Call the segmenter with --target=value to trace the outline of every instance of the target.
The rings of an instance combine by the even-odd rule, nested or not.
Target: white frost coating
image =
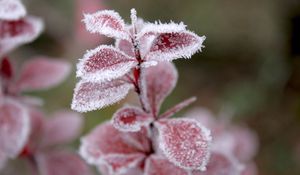
[[[99,33],[113,38],[128,39],[129,37],[128,33],[125,30],[125,24],[123,20],[118,13],[112,10],[102,10],[104,11],[99,11],[95,13],[91,14],[84,14],[84,17],[83,22],[85,23],[86,27],[87,30],[92,33]]]
[[[196,124],[201,130],[201,133],[203,137],[203,140],[207,141],[207,150],[202,162],[198,167],[187,167],[182,165],[182,163],[174,159],[174,155],[177,154],[172,151],[174,150],[170,150],[166,144],[165,139],[164,141],[163,135],[166,133],[162,133],[165,131],[163,131],[166,127],[159,123],[158,122],[160,121],[154,123],[154,125],[159,131],[158,141],[159,143],[159,147],[167,158],[168,158],[168,160],[175,164],[177,166],[183,168],[187,170],[196,170],[205,171],[206,169],[206,167],[209,162],[211,146],[212,139],[210,130],[209,130],[200,123],[197,121],[193,119],[186,119],[182,118],[180,119],[172,119],[173,121],[178,122],[182,121]],[[166,119],[163,121],[170,121],[170,119]]]
[[[149,61],[146,61],[141,64],[141,67],[146,68],[153,66],[155,66],[159,63],[156,61],[151,61],[153,60]]]
[[[131,68],[135,67],[138,63],[135,58],[129,56],[115,47],[111,46],[104,45],[100,45],[100,46],[94,49],[87,52],[79,62],[77,65],[77,69],[76,76],[89,81],[94,82],[110,81],[111,80],[122,76],[129,72]],[[94,56],[98,57],[98,60],[92,60]],[[86,66],[89,63],[93,65]],[[98,68],[92,68],[96,66]]]
[[[128,171],[132,168],[134,168],[146,157],[142,154],[137,153],[135,154],[127,154],[129,155],[123,154],[110,154],[102,157],[99,160],[98,164],[103,164],[107,166],[109,173],[109,174],[113,174],[117,175],[121,174],[128,173]],[[129,163],[124,166],[123,166],[119,168],[115,171],[112,166],[107,160],[110,159],[123,159],[121,158],[126,159],[134,159],[130,161],[129,162]]]
[[[121,83],[114,85],[114,84],[116,80],[110,81],[112,82],[100,83],[94,83],[81,80],[82,81],[78,82],[74,90],[74,94],[71,106],[72,109],[77,111],[80,112],[86,112],[94,110],[108,106],[117,102],[121,100],[126,96],[128,92],[133,86],[134,85],[125,83]],[[112,83],[111,85],[109,84]]]
[[[18,134],[16,135],[11,136],[16,138],[8,138],[9,140],[3,141],[5,142],[0,143],[0,148],[3,149],[4,147],[4,152],[8,158],[14,158],[19,155],[27,141],[29,136],[30,130],[30,120],[28,115],[28,111],[22,105],[15,101],[11,99],[7,99],[2,100],[0,104],[0,108],[3,105],[8,105],[12,106],[18,110],[20,111],[9,111],[10,116],[4,116],[7,117],[13,117],[16,119],[9,119],[14,121],[14,120],[19,122],[19,126],[17,125],[19,132],[17,133],[4,133],[6,132],[10,132],[12,131],[8,131],[12,128],[8,128],[12,125],[5,125],[5,123],[0,123],[0,129],[1,133],[0,132],[1,139],[5,139],[4,138],[5,135],[1,135],[4,134]],[[9,137],[9,135],[6,135],[6,137]],[[16,132],[15,129],[13,132]],[[14,123],[9,123],[12,124]]]
[[[0,19],[5,20],[17,20],[25,16],[26,14],[26,10],[24,6],[20,1],[21,0],[0,0]]]
[[[117,111],[113,116],[112,119],[112,123],[115,128],[120,131],[125,132],[136,132],[141,130],[142,126],[147,126],[155,119],[153,118],[142,110],[140,108],[132,106],[125,106]],[[122,121],[122,119],[124,120],[126,121]],[[126,119],[127,117],[127,121]]]
[[[201,52],[201,50],[204,46],[202,45],[204,41],[207,38],[204,36],[200,37],[194,33],[190,31],[183,31],[185,32],[180,32],[180,34],[184,34],[189,35],[195,38],[195,42],[194,40],[193,42],[188,44],[188,46],[181,47],[177,47],[164,52],[160,50],[153,51],[146,55],[147,58],[145,59],[152,60],[162,60],[171,61],[178,58],[191,58],[192,55],[199,51]]]
[[[97,158],[97,159],[89,154],[88,150],[89,144],[88,146],[88,142],[85,137],[82,137],[80,140],[81,144],[79,150],[79,152],[78,152],[81,157],[88,163],[92,165],[97,165],[101,160],[101,158]]]
[[[135,9],[133,7],[131,10],[131,17],[130,15],[131,19],[131,22],[134,27],[136,27],[137,17],[137,13]]]
[[[13,37],[5,37],[0,40],[0,56],[3,55],[4,55],[9,52],[13,49],[19,46],[19,45],[31,42],[37,38],[40,34],[43,31],[44,27],[43,21],[39,18],[31,16],[24,18],[24,21],[30,25],[31,25],[31,29],[32,28],[30,32],[26,31],[24,33],[17,35]]]
[[[182,32],[186,30],[186,25],[182,22],[181,22],[178,24],[171,21],[170,23],[162,23],[158,22],[154,23],[149,23],[145,24],[142,30],[138,33],[137,38],[138,39],[139,39],[145,35],[146,35],[150,34],[155,35],[163,33],[167,33]]]

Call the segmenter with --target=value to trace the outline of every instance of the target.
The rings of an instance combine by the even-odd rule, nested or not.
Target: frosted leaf
[[[232,156],[219,152],[213,151],[212,150],[211,157],[208,164],[207,165],[206,171],[195,171],[191,174],[194,175],[241,175],[241,172],[243,168],[243,166],[237,162],[234,157],[230,157]]]
[[[89,81],[94,81],[92,82],[98,81],[109,80],[120,77],[128,73],[131,69],[137,65],[137,61],[132,57],[130,57],[124,53],[117,49],[111,46],[101,45],[95,49],[87,52],[77,65],[77,77],[80,77]]]
[[[67,151],[49,151],[51,152],[46,152],[40,153],[35,156],[38,168],[41,175],[91,175],[90,169],[89,168],[81,158],[75,153],[74,153]]]
[[[165,60],[170,61],[179,58],[183,57],[184,58],[189,58],[195,53],[200,50],[201,51],[203,41],[205,40],[205,37],[200,37],[194,33],[189,31],[181,31],[183,32],[162,33],[157,36],[152,43],[149,53],[147,56],[148,61],[149,60],[159,60],[157,61]]]
[[[115,47],[119,49],[128,55],[132,57],[135,57],[134,48],[133,44],[130,41],[122,39],[117,39],[115,43]]]
[[[117,12],[110,10],[102,10],[104,11],[99,11],[95,13],[91,14],[85,14],[84,17],[84,22],[88,31],[92,33],[99,33],[105,35],[109,37],[124,39],[128,39],[130,37],[129,36],[125,29],[125,24],[123,20]]]
[[[145,75],[141,75],[145,77],[142,77],[145,82],[145,88],[144,86],[145,91],[141,91],[145,101],[150,104],[151,112],[155,115],[159,114],[160,107],[165,98],[169,95],[174,88],[176,84],[178,78],[178,74],[176,69],[174,65],[172,63],[166,62],[161,62],[156,66],[150,67],[145,70]]]
[[[26,10],[24,6],[21,2],[20,0],[0,0],[0,20],[17,20],[26,15]]]
[[[22,105],[11,99],[1,99],[0,104],[0,136],[1,140],[0,145],[0,152],[2,152],[6,154],[8,158],[13,158],[17,156],[22,150],[27,141],[29,135],[30,129],[30,123],[27,111]]]
[[[198,122],[196,120],[188,119],[162,119],[155,123],[155,125],[159,131],[159,135],[158,140],[160,148],[168,159],[176,165],[183,168],[188,169],[193,169],[204,170],[208,162],[210,151],[210,146],[211,140],[210,131],[204,127]]]
[[[246,127],[240,127],[234,126],[236,127],[229,128],[228,131],[224,132],[215,139],[215,144],[214,144],[217,149],[221,149],[228,152],[230,154],[232,154],[240,160],[240,161],[245,162],[249,161],[254,158],[257,152],[258,148],[258,139],[255,133]]]
[[[102,108],[115,103],[119,101],[125,97],[130,89],[133,88],[133,85],[127,83],[120,79],[116,79],[108,82],[97,83],[91,82],[87,82],[82,80],[79,82],[77,84],[74,91],[73,100],[71,106],[72,109],[81,112],[85,112],[94,110]]]
[[[146,139],[146,136],[142,134],[139,135],[135,133],[133,134],[129,133],[121,132],[113,127],[111,123],[107,123],[102,124],[95,128],[92,132],[85,136],[81,139],[80,154],[85,160],[91,164],[96,164],[100,163],[103,156],[115,154],[122,154],[126,155],[131,154],[141,153],[140,148],[135,146],[132,141],[128,141],[128,138],[134,139],[137,142],[139,142],[139,139]],[[142,136],[144,138],[138,138]]]
[[[1,21],[0,19],[0,56],[5,54],[22,44],[28,43],[32,41],[37,38],[38,35],[42,32],[43,28],[43,24],[42,20],[36,17],[26,17],[16,21]]]
[[[42,57],[38,57],[40,58],[35,58],[30,60],[22,67],[19,80],[17,81],[17,85],[20,89],[22,91],[28,91],[46,89],[53,87],[57,85],[63,81],[69,74],[70,72],[71,66],[68,62]]]
[[[43,141],[44,146],[49,146],[59,144],[67,143],[72,141],[78,137],[81,131],[82,126],[83,122],[83,118],[77,113],[69,111],[59,111],[61,112],[56,112],[50,119],[49,118],[45,124],[44,134]]]
[[[143,175],[189,175],[187,171],[186,170],[179,167],[170,162],[169,160],[161,156],[153,155],[148,158],[147,157],[145,168],[145,174]]]
[[[197,98],[196,97],[192,97],[190,98],[185,100],[169,109],[165,112],[162,114],[161,114],[159,118],[168,118],[172,116],[176,113],[183,109],[184,108],[188,106],[192,103],[196,101]]]
[[[143,154],[138,153],[134,154],[130,154],[128,155],[120,154],[116,154],[104,156],[102,159],[102,162],[107,166],[109,174],[124,174],[129,173],[129,172],[132,168],[136,168],[140,166],[141,162],[145,159],[145,155]]]
[[[154,119],[149,115],[139,108],[131,106],[127,106],[120,109],[113,115],[112,122],[114,127],[119,130],[125,132],[135,132],[141,130],[141,127],[149,125]]]

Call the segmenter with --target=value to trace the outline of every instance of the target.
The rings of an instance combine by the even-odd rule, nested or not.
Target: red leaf
[[[174,88],[176,84],[178,76],[177,70],[173,64],[168,62],[163,62],[156,65],[158,66],[153,66],[146,69],[145,72],[144,77],[142,77],[145,84],[145,86],[142,90],[143,99],[145,102],[145,104],[149,104],[151,111],[155,116],[159,113],[160,107],[165,98],[169,95]]]
[[[83,21],[85,22],[87,30],[91,32],[92,33],[99,33],[107,36],[116,38],[125,39],[129,38],[129,34],[127,33],[125,28],[125,24],[123,20],[117,12],[110,10],[102,10],[104,11],[99,11],[95,13],[91,14],[86,14]]]
[[[95,49],[87,52],[77,66],[77,76],[90,81],[99,81],[115,79],[124,75],[137,65],[137,61],[132,57],[127,56],[126,54],[115,48],[111,46],[101,45]]]
[[[11,99],[1,99],[0,104],[0,136],[1,140],[0,145],[0,152],[2,152],[8,156],[8,157],[13,158],[17,156],[22,150],[27,141],[29,135],[30,129],[30,123],[29,119],[28,114],[25,108],[15,101]]]
[[[15,21],[1,21],[0,19],[0,56],[5,54],[22,44],[24,44],[32,41],[40,34],[43,29],[43,24],[41,20],[41,19],[34,17],[28,17]]]
[[[88,167],[85,163],[77,154],[66,151],[50,151],[52,152],[41,153],[36,156],[38,168],[39,168],[41,175],[90,175],[91,173]]]
[[[189,175],[187,171],[175,165],[165,158],[160,156],[153,155],[148,158],[147,158],[146,162],[145,171],[144,175]]]
[[[4,59],[0,60],[1,61],[0,66],[0,76],[3,78],[7,79],[11,79],[13,77],[14,71],[11,63],[8,58],[2,58]]]
[[[51,118],[46,121],[45,125],[43,141],[43,145],[46,146],[51,146],[51,145],[67,143],[72,141],[78,137],[80,133],[83,122],[83,117],[78,114],[74,112],[68,111],[59,111],[61,112],[56,112]]]
[[[109,174],[127,174],[133,169],[139,168],[140,165],[145,158],[145,155],[137,153],[136,154],[122,155],[115,154],[117,155],[110,155],[103,157],[102,162],[107,166]]]
[[[108,82],[96,83],[83,81],[83,80],[78,83],[77,84],[75,88],[73,97],[72,106],[71,104],[72,109],[81,112],[85,112],[95,110],[115,103],[119,101],[125,97],[130,89],[134,86],[132,85],[127,83],[120,79],[116,79]]]
[[[168,159],[176,165],[183,168],[190,169],[195,169],[204,170],[208,162],[209,157],[211,140],[210,131],[208,130],[195,120],[189,119],[163,119],[155,123],[155,125],[158,129],[159,133],[159,146]]]
[[[243,168],[243,166],[238,163],[234,158],[228,155],[218,152],[212,151],[211,157],[209,163],[208,162],[206,171],[195,171],[191,174],[196,175],[240,175]]]
[[[155,39],[153,40],[152,45],[150,48],[149,54],[147,55],[147,59],[150,60],[158,60],[156,61],[166,60],[168,61],[183,57],[185,58],[189,58],[196,52],[200,50],[201,51],[203,41],[205,40],[205,37],[200,37],[192,32],[186,30],[184,31],[174,31],[166,32],[162,31],[157,34]]]
[[[30,60],[22,67],[22,68],[19,80],[18,79],[17,85],[20,89],[22,91],[28,91],[46,89],[53,87],[59,84],[60,83],[69,75],[71,67],[69,63],[63,61],[50,59],[48,58],[35,58]]]
[[[97,165],[101,163],[101,159],[105,156],[117,154],[126,155],[141,153],[149,151],[149,144],[147,136],[142,132],[129,133],[121,132],[117,130],[109,123],[105,123],[100,125],[96,128],[89,134],[81,139],[80,153],[83,158],[90,163]]]
[[[142,126],[148,126],[151,121],[153,121],[153,118],[149,115],[139,108],[135,107],[124,107],[120,109],[119,109],[114,115],[112,119],[114,127],[119,130],[125,132],[135,132],[140,130]]]
[[[0,0],[0,20],[15,20],[20,19],[20,18],[25,16],[26,14],[26,10],[24,6],[20,1],[21,0]]]

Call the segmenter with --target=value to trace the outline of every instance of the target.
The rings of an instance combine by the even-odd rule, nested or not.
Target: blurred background
[[[45,55],[68,60],[75,65],[87,49],[92,49],[102,43],[111,44],[114,40],[85,32],[81,21],[83,12],[94,12],[98,9],[114,9],[129,23],[130,8],[136,8],[138,15],[148,21],[160,20],[167,23],[171,20],[177,22],[184,21],[188,28],[199,35],[205,35],[207,38],[203,52],[195,55],[189,60],[180,59],[175,61],[180,76],[178,84],[175,90],[168,98],[164,105],[163,110],[190,96],[198,96],[198,101],[192,105],[204,107],[212,111],[217,115],[229,109],[235,123],[244,124],[256,131],[259,137],[260,147],[256,160],[260,175],[295,175],[300,174],[300,0],[294,0],[188,0],[93,0],[23,0],[30,14],[43,18],[45,23],[45,31],[35,42],[23,46],[15,51],[11,56],[16,60],[24,60],[29,59],[36,55]],[[62,107],[69,108],[76,81],[74,67],[73,73],[63,85],[46,92],[40,92],[32,94],[45,99],[45,110],[49,113]],[[125,102],[134,101],[135,98],[133,94],[120,103],[111,107],[98,111],[85,113],[86,124],[84,129],[84,133],[88,132],[98,124],[110,118],[115,110]]]

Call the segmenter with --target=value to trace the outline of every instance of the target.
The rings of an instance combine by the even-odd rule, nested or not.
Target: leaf
[[[3,79],[9,80],[13,77],[14,73],[14,70],[12,65],[9,59],[7,58],[2,58],[4,59],[0,60],[0,77]]]
[[[145,171],[144,175],[169,175],[167,174],[174,175],[189,175],[187,171],[177,166],[172,163],[167,159],[161,156],[153,155],[146,159]]]
[[[242,171],[241,175],[258,175],[258,172],[256,164],[253,162],[249,163],[247,163],[245,167]]]
[[[14,21],[1,21],[0,19],[0,56],[2,56],[6,54],[12,50],[20,45],[31,42],[32,41],[37,38],[38,35],[42,32],[43,28],[43,24],[42,20],[36,17],[32,17],[30,16]]]
[[[72,105],[71,103],[71,108],[79,112],[85,112],[94,110],[99,109],[104,107],[115,103],[119,101],[125,97],[130,89],[133,88],[133,85],[127,83],[121,79],[118,79],[107,82],[98,83],[96,82],[89,82],[82,80],[79,82],[77,84],[74,91]]]
[[[170,23],[168,24],[149,24],[145,26],[138,36],[140,40],[143,38],[148,37],[155,36],[150,47],[147,55],[146,56],[146,60],[153,60],[160,61],[165,60],[170,61],[182,57],[186,58],[190,58],[192,55],[203,47],[202,44],[206,37],[200,37],[194,33],[185,29],[186,26],[182,23],[178,24],[174,23]]]
[[[134,48],[133,44],[130,41],[122,39],[117,39],[115,43],[115,47],[119,49],[125,53],[129,56],[131,57],[135,57]]]
[[[91,175],[91,172],[89,168],[85,163],[77,154],[67,151],[50,151],[46,152],[40,153],[36,155],[37,163],[38,168],[41,174],[42,175]]]
[[[136,168],[140,168],[139,167],[144,159],[145,159],[145,155],[138,153],[134,154],[132,154],[126,155],[122,154],[118,155],[118,154],[113,155],[109,155],[102,158],[103,164],[105,164],[107,166],[109,174],[125,174],[131,172],[129,171]]]
[[[26,14],[26,10],[24,6],[21,2],[20,0],[0,0],[0,20],[17,20],[25,16]]]
[[[139,153],[148,152],[149,150],[149,144],[147,136],[143,132],[129,133],[121,132],[114,128],[111,123],[105,122],[107,123],[102,124],[97,127],[90,133],[82,138],[80,148],[80,154],[88,163],[97,165],[101,162],[103,157],[110,155],[130,155]],[[143,147],[141,148],[141,144]]]
[[[27,141],[29,135],[30,129],[30,122],[27,111],[26,110],[23,106],[14,100],[10,99],[1,99],[0,104],[0,136],[1,140],[0,145],[0,152],[2,152],[7,155],[7,157],[11,158],[15,158],[21,152]]]
[[[120,109],[113,115],[112,120],[113,126],[117,129],[124,132],[135,132],[141,130],[142,126],[148,126],[154,119],[153,117],[149,115],[139,108],[131,106],[127,106]]]
[[[210,131],[204,127],[198,122],[196,120],[188,119],[163,119],[154,123],[159,132],[158,140],[160,148],[168,159],[176,165],[183,168],[194,170],[192,169],[204,170],[208,162],[210,151],[210,145],[212,139],[210,135]]]
[[[172,116],[184,108],[188,106],[192,103],[196,101],[197,98],[196,97],[192,97],[190,98],[185,100],[169,109],[158,117],[161,118],[168,118]]]
[[[72,141],[78,137],[81,131],[83,120],[82,116],[77,113],[69,111],[59,111],[54,114],[51,118],[46,121],[45,126],[44,132],[43,143],[44,146],[48,146],[67,143]]]
[[[117,12],[110,10],[103,10],[92,14],[85,14],[84,17],[84,22],[88,31],[92,33],[99,33],[106,36],[116,38],[124,39],[128,39],[129,38],[129,34],[127,33],[125,28],[125,24],[123,20]]]
[[[37,90],[48,89],[57,85],[63,81],[69,75],[71,67],[70,64],[64,61],[56,60],[44,57],[39,57],[30,60],[23,66],[20,75],[20,77],[17,82],[17,86],[19,87],[21,91],[28,91]]]
[[[237,162],[237,160],[229,155],[225,154],[221,152],[216,151],[212,151],[210,160],[208,164],[207,163],[207,167],[206,171],[195,171],[191,174],[194,175],[240,175],[243,168],[243,166]]]
[[[101,45],[95,49],[87,52],[77,65],[77,77],[80,77],[89,81],[94,81],[92,82],[98,81],[111,80],[122,76],[129,72],[131,69],[137,65],[137,61],[132,57],[127,56],[126,54],[115,48],[111,46]]]
[[[7,160],[6,154],[0,151],[0,172],[1,170],[1,169],[5,167]]]
[[[142,89],[142,93],[143,99],[147,105],[148,103],[154,116],[159,113],[160,107],[165,98],[171,93],[177,83],[178,75],[177,71],[175,67],[172,63],[166,62],[162,62],[157,65],[158,66],[153,66],[146,69],[142,79],[145,83],[145,87],[143,88]]]

